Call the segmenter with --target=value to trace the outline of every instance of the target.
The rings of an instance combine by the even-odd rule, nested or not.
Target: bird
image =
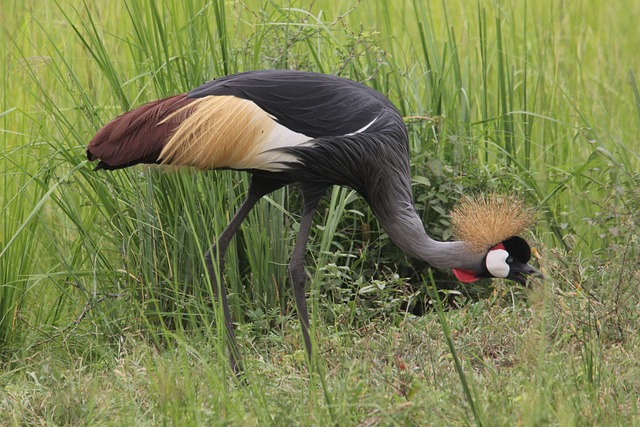
[[[296,184],[302,194],[303,205],[298,234],[290,258],[288,272],[307,355],[311,361],[312,345],[309,334],[309,319],[305,293],[306,276],[304,260],[314,212],[327,189],[335,185],[349,187],[357,191],[366,201],[388,237],[409,256],[425,261],[432,267],[451,270],[462,283],[469,283],[485,278],[503,278],[525,284],[529,276],[543,277],[541,272],[530,265],[531,247],[520,235],[532,222],[532,212],[511,197],[467,197],[452,213],[453,241],[437,241],[429,236],[415,208],[412,195],[408,131],[401,114],[388,98],[364,84],[339,76],[297,70],[269,69],[243,72],[216,78],[186,93],[178,94],[140,106],[115,118],[102,127],[91,140],[86,150],[88,161],[99,161],[93,170],[116,170],[142,163],[191,167],[202,170],[229,169],[249,172],[250,181],[245,200],[204,257],[215,297],[222,306],[231,368],[237,374],[243,371],[222,275],[228,245],[251,210],[262,197],[289,184]]]

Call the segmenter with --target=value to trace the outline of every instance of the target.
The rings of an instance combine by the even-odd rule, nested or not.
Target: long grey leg
[[[305,204],[295,245],[293,249],[289,266],[289,276],[291,283],[304,340],[309,360],[311,360],[312,350],[312,346],[309,333],[309,320],[307,304],[305,296],[305,287],[306,277],[304,263],[304,257],[312,223],[313,215],[320,199],[324,193],[325,187],[319,189],[303,191]]]
[[[223,279],[224,259],[226,251],[231,240],[251,210],[260,199],[265,195],[285,185],[285,183],[260,178],[260,180],[252,179],[246,199],[234,216],[219,238],[205,254],[205,260],[210,278],[215,297],[222,304],[228,341],[229,359],[231,367],[236,374],[242,373],[242,368],[235,335],[234,331],[233,322],[227,298],[227,294]],[[217,256],[218,264],[218,276],[213,265],[213,259]],[[219,274],[220,281],[217,280]]]

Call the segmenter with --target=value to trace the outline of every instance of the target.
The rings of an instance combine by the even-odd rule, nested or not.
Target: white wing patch
[[[261,150],[255,157],[256,165],[254,168],[274,172],[285,170],[287,168],[285,163],[290,162],[299,162],[299,159],[293,155],[279,150],[279,149],[289,147],[300,146],[310,142],[314,139],[303,134],[291,130],[275,121],[270,132],[265,135],[259,143]]]
[[[365,131],[379,118],[377,117],[376,117],[369,123],[363,127],[356,131],[351,133],[346,134],[345,136],[352,136]]]

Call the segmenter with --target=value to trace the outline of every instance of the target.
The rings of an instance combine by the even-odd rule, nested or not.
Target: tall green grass
[[[7,389],[2,405],[18,415],[10,422],[83,422],[204,424],[227,417],[233,422],[325,424],[486,423],[487,414],[495,414],[497,424],[564,422],[585,425],[635,415],[633,361],[621,361],[624,351],[635,354],[629,326],[637,323],[637,210],[640,205],[637,144],[640,107],[637,79],[638,2],[448,2],[396,1],[285,3],[254,1],[33,2],[25,0],[0,15],[2,90],[0,113],[2,230],[0,236],[0,343],[5,364],[23,374],[32,356],[61,371],[66,357],[73,360],[72,373],[52,375],[67,392],[38,408],[17,405],[24,393],[40,397],[56,384],[45,368],[29,371],[25,390]],[[229,375],[218,312],[204,267],[203,253],[226,225],[245,195],[247,180],[243,173],[163,170],[144,166],[113,172],[92,172],[83,151],[99,127],[120,113],[151,100],[186,91],[216,76],[257,68],[293,68],[333,73],[359,80],[389,96],[404,115],[409,129],[416,204],[430,233],[437,238],[450,238],[447,211],[462,194],[494,190],[523,197],[542,212],[530,236],[549,281],[525,300],[521,290],[497,286],[492,294],[480,285],[445,292],[447,307],[463,307],[415,321],[410,312],[430,311],[434,300],[422,287],[425,265],[408,259],[389,242],[362,199],[349,189],[333,188],[317,213],[307,260],[315,340],[322,351],[308,377],[285,271],[300,213],[301,202],[295,187],[274,193],[257,205],[229,249],[224,275],[248,368],[249,388],[237,388]],[[105,403],[86,371],[113,385]],[[453,287],[449,274],[434,274],[439,287]],[[90,403],[73,400],[87,394]],[[608,417],[612,407],[621,417]]]

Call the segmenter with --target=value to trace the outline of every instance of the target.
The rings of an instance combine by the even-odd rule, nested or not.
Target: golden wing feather
[[[257,154],[265,150],[261,143],[264,135],[269,134],[275,123],[267,114],[252,102],[231,96],[212,96],[199,99],[175,112],[165,120],[181,119],[182,123],[178,126],[160,154],[160,159],[163,164],[194,166],[201,169],[212,169],[229,167],[239,169],[252,167]]]

